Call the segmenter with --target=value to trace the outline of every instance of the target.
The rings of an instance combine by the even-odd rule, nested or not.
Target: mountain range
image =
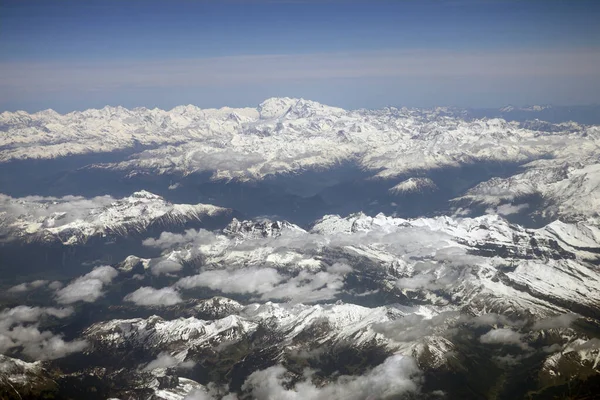
[[[510,399],[593,398],[600,384],[600,126],[584,122],[535,119],[561,107],[503,108],[479,117],[471,110],[448,108],[418,109],[346,110],[302,99],[270,98],[255,108],[206,110],[184,105],[168,111],[115,107],[62,114],[51,111],[0,113],[0,167],[5,185],[0,200],[0,304],[0,397],[10,399],[294,399]],[[501,119],[516,113],[530,113],[532,119]]]

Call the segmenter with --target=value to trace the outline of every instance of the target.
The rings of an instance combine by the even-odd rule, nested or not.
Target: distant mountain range
[[[600,124],[600,105],[563,106],[543,105],[535,105],[520,107],[509,105],[499,109],[487,108],[475,108],[466,110],[466,114],[470,117],[475,118],[481,118],[485,117],[490,118],[498,117],[508,120],[513,120],[523,122],[535,119],[551,123],[560,123],[572,121],[582,124],[593,125]]]

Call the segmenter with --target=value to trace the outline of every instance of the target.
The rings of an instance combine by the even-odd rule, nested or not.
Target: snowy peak
[[[302,118],[325,117],[338,117],[347,114],[346,110],[340,108],[328,106],[314,101],[284,97],[285,98],[272,98],[268,99],[259,105],[257,109],[261,119],[289,119],[293,120]]]
[[[287,231],[306,232],[298,226],[285,221],[272,221],[267,219],[254,221],[240,221],[234,218],[230,224],[223,230],[225,234],[235,238],[244,239],[253,239],[275,237],[280,236],[283,231]]]
[[[335,107],[327,106],[317,102],[301,99],[293,105],[290,108],[284,115],[285,118],[290,119],[310,118],[323,117],[327,118],[338,117],[347,114],[347,111],[343,109]]]
[[[212,321],[199,320],[193,317],[167,321],[157,316],[153,316],[147,319],[140,318],[124,320],[113,320],[92,325],[84,333],[85,337],[91,341],[95,347],[120,347],[124,346],[154,348],[154,349],[164,346],[174,347],[179,345],[179,351],[187,348],[204,346],[208,347],[219,342],[240,340],[243,335],[256,329],[256,324],[242,319],[237,316],[231,315],[224,318]]]
[[[497,215],[490,215],[474,218],[452,218],[448,217],[405,219],[391,218],[381,214],[374,217],[356,214],[348,217],[328,216],[317,222],[310,232],[332,238],[331,243],[337,243],[350,253],[355,253],[396,270],[396,275],[406,276],[395,283],[407,293],[414,291],[427,298],[434,299],[442,292],[464,305],[502,312],[509,309],[519,313],[537,313],[542,315],[566,304],[578,304],[580,312],[593,314],[600,304],[590,293],[600,289],[600,275],[593,265],[598,262],[600,245],[597,229],[586,225],[552,224],[542,229],[530,230],[509,223]],[[417,269],[414,259],[425,263]],[[424,267],[430,262],[435,263],[429,269]],[[583,281],[577,277],[587,276]],[[556,282],[562,282],[559,289]]]
[[[114,107],[60,115],[53,113],[3,113],[0,117],[0,129],[6,133],[0,140],[0,162],[19,159],[64,157],[68,155],[107,152],[143,146],[154,147],[120,162],[96,165],[92,168],[115,170],[129,177],[144,174],[190,174],[207,171],[212,173],[214,179],[261,180],[273,175],[328,168],[346,162],[352,162],[382,178],[390,178],[420,171],[485,162],[522,163],[551,156],[555,161],[576,153],[582,158],[597,154],[600,132],[598,127],[573,124],[521,124],[496,118],[466,120],[444,108],[428,110],[412,109],[393,109],[348,111],[304,99],[270,98],[255,108],[200,109],[194,106],[180,106],[168,111]],[[429,187],[431,183],[412,180],[393,190],[401,191],[416,187]]]
[[[257,108],[259,112],[261,119],[270,119],[282,117],[285,114],[292,108],[292,106],[298,103],[299,99],[290,98],[286,97],[280,98],[273,97],[266,100],[260,104]]]
[[[412,177],[399,183],[393,187],[389,189],[390,193],[395,194],[423,193],[431,192],[437,190],[437,186],[435,184],[431,179],[427,178],[418,178]]]
[[[507,105],[499,109],[500,112],[511,112],[518,108],[515,108],[517,107],[511,105]]]
[[[600,164],[597,155],[585,157],[586,148],[582,146],[581,155],[577,157],[578,162],[573,162],[571,157],[541,160],[527,164],[525,172],[506,178],[493,178],[488,181],[483,182],[468,190],[466,194],[455,200],[457,204],[478,204],[496,207],[503,204],[517,203],[536,196],[542,199],[542,203],[536,213],[544,218],[553,219],[560,218],[570,222],[586,221],[598,225],[600,221]]]
[[[268,303],[262,304],[251,304],[240,310],[231,310],[238,313],[214,320],[202,320],[194,318],[181,318],[169,321],[156,316],[144,319],[113,320],[92,325],[84,333],[86,339],[93,343],[96,349],[102,348],[117,349],[123,346],[129,346],[155,352],[158,348],[169,347],[171,351],[180,353],[192,348],[212,347],[220,343],[241,341],[256,332],[258,326],[267,327],[273,334],[284,335],[283,343],[294,343],[299,349],[304,341],[311,345],[315,342],[332,344],[345,343],[352,339],[354,345],[359,346],[375,339],[383,341],[382,337],[371,329],[371,325],[390,321],[403,315],[400,311],[387,307],[369,308],[351,304],[317,305],[293,305]],[[328,328],[322,331],[320,337],[310,336],[306,333],[315,333],[315,326],[324,326]],[[226,299],[220,298],[219,303]],[[393,346],[390,340],[389,347]]]
[[[145,190],[140,190],[142,191],[135,192],[127,199],[129,200],[136,199],[157,200],[162,199],[161,197]]]
[[[159,196],[146,191],[140,191],[119,200],[106,195],[89,199],[73,196],[58,198],[51,197],[23,198],[14,198],[0,194],[0,225],[5,232],[9,232],[12,239],[23,239],[29,241],[48,241],[59,240],[63,243],[71,245],[86,241],[93,236],[123,236],[133,233],[142,233],[152,226],[173,227],[182,226],[188,222],[201,220],[206,217],[229,214],[231,210],[210,205],[199,204],[193,205],[169,203]]]
[[[550,105],[534,105],[521,107],[517,107],[512,105],[508,105],[499,109],[500,112],[504,113],[508,113],[516,111],[520,111],[539,112],[553,107]]]
[[[529,106],[522,108],[522,110],[527,111],[534,111],[536,112],[543,111],[543,110],[551,108],[553,106],[547,105],[531,105],[533,106]]]

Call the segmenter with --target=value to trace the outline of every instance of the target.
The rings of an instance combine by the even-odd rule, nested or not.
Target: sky
[[[85,0],[3,0],[0,4],[0,111],[55,109],[61,112],[114,105],[169,108],[186,103],[202,107],[255,106],[270,96],[300,97],[346,108],[379,108],[385,106],[418,106],[499,107],[505,105],[553,104],[564,105],[600,103],[600,0],[451,0],[447,1],[371,0]]]

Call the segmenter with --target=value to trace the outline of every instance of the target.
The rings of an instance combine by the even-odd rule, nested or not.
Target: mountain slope
[[[235,109],[203,110],[193,106],[180,106],[169,111],[112,107],[62,115],[50,112],[31,114],[21,112],[0,114],[0,126],[3,132],[0,148],[0,161],[36,158],[52,158],[66,155],[113,151],[141,145],[150,148],[126,161],[101,167],[126,171],[133,174],[148,173],[192,173],[198,171],[212,171],[215,178],[254,180],[273,174],[297,172],[305,169],[326,168],[344,161],[353,161],[383,177],[395,176],[410,171],[461,165],[481,161],[521,162],[579,149],[589,153],[597,149],[598,128],[574,124],[550,125],[551,132],[497,119],[481,119],[468,121],[439,109],[394,109],[348,111],[301,99],[273,98],[265,101],[255,109]]]
[[[44,198],[38,197],[16,198],[0,195],[0,227],[7,240],[42,241],[50,242],[59,241],[67,245],[73,245],[84,243],[94,236],[109,237],[143,233],[152,228],[171,229],[188,223],[230,214],[231,210],[210,205],[199,204],[195,205],[179,204],[171,204],[161,197],[145,191],[138,191],[128,197],[118,200],[108,196],[85,199],[81,197],[69,196],[62,198]]]

